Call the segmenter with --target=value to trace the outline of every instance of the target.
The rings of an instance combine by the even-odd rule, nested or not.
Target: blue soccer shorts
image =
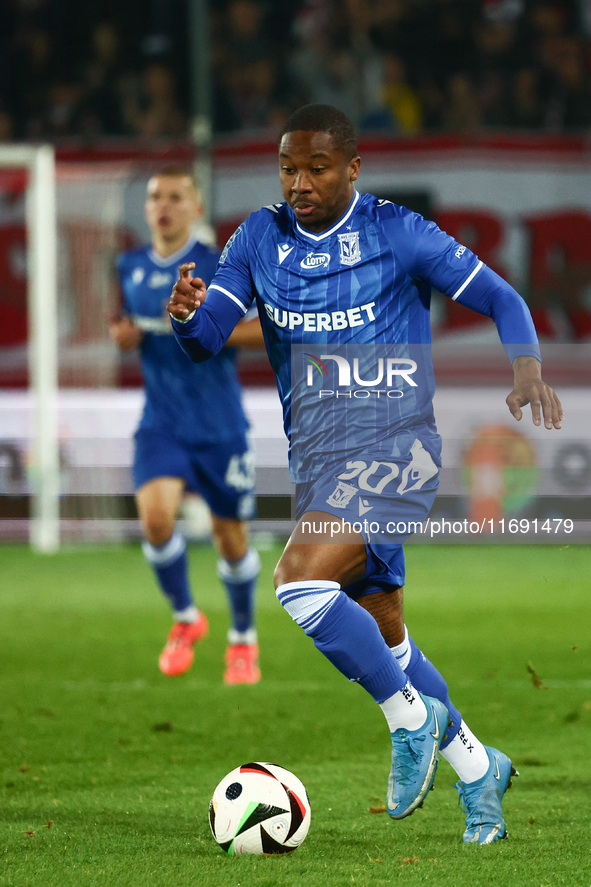
[[[302,536],[313,544],[342,543],[343,530],[357,532],[364,538],[367,555],[366,570],[363,579],[344,589],[352,598],[382,590],[386,587],[405,585],[405,573],[403,543],[414,533],[420,533],[434,501],[438,486],[440,465],[439,454],[440,438],[436,435],[430,438],[428,448],[417,438],[407,434],[398,436],[401,445],[394,448],[396,455],[380,452],[361,452],[347,457],[316,480],[296,486],[296,517],[299,521],[306,512],[317,511],[334,516],[335,521],[302,521],[300,525]]]
[[[246,435],[240,435],[233,439],[212,444],[189,446],[179,441],[172,435],[150,429],[139,428],[134,437],[135,446],[133,470],[134,484],[136,490],[149,481],[162,477],[176,477],[185,481],[186,490],[200,494],[217,517],[247,520],[255,516],[254,474],[254,457]]]

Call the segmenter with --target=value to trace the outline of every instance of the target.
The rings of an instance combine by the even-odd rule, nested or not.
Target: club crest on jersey
[[[353,497],[358,491],[356,486],[339,481],[336,488],[326,501],[330,505],[336,508],[346,508]]]
[[[341,264],[351,266],[359,262],[361,258],[359,239],[359,232],[348,232],[344,234],[338,234],[340,249],[340,258]]]
[[[310,252],[305,257],[300,264],[303,269],[313,269],[327,267],[331,258],[329,253],[318,253]]]

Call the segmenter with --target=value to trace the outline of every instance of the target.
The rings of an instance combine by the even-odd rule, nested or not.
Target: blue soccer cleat
[[[489,844],[508,837],[502,811],[502,800],[505,792],[512,784],[511,776],[519,775],[506,755],[496,749],[485,747],[490,761],[489,767],[485,775],[472,783],[456,782],[459,793],[459,801],[466,815],[466,829],[463,836],[463,843],[480,844]]]
[[[392,818],[401,819],[412,814],[417,807],[421,806],[427,793],[432,787],[436,772],[439,748],[448,725],[449,718],[447,709],[443,703],[436,699],[420,694],[427,708],[428,716],[422,727],[413,731],[399,729],[392,733],[392,767],[389,778],[387,800],[387,811]]]

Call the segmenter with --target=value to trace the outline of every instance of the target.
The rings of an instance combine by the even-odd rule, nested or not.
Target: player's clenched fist
[[[176,319],[182,321],[186,320],[192,312],[202,304],[206,297],[206,286],[203,280],[198,277],[193,278],[190,273],[195,267],[195,263],[187,263],[179,266],[179,279],[175,284],[169,301],[166,307],[169,313]]]

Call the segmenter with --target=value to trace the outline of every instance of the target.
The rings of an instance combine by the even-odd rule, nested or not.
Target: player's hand
[[[206,300],[206,286],[203,280],[197,277],[193,278],[190,273],[195,267],[195,263],[185,263],[179,267],[179,279],[175,284],[169,301],[166,306],[167,310],[175,319],[183,321]]]
[[[129,317],[123,316],[111,315],[109,318],[109,329],[111,337],[120,348],[125,351],[138,347],[143,337],[143,332]]]
[[[540,425],[543,418],[546,429],[560,429],[564,414],[560,401],[555,391],[541,379],[539,360],[532,357],[517,357],[513,362],[514,376],[514,388],[506,400],[509,409],[517,421],[521,420],[523,414],[521,408],[529,403],[532,410],[532,417],[534,425]]]

